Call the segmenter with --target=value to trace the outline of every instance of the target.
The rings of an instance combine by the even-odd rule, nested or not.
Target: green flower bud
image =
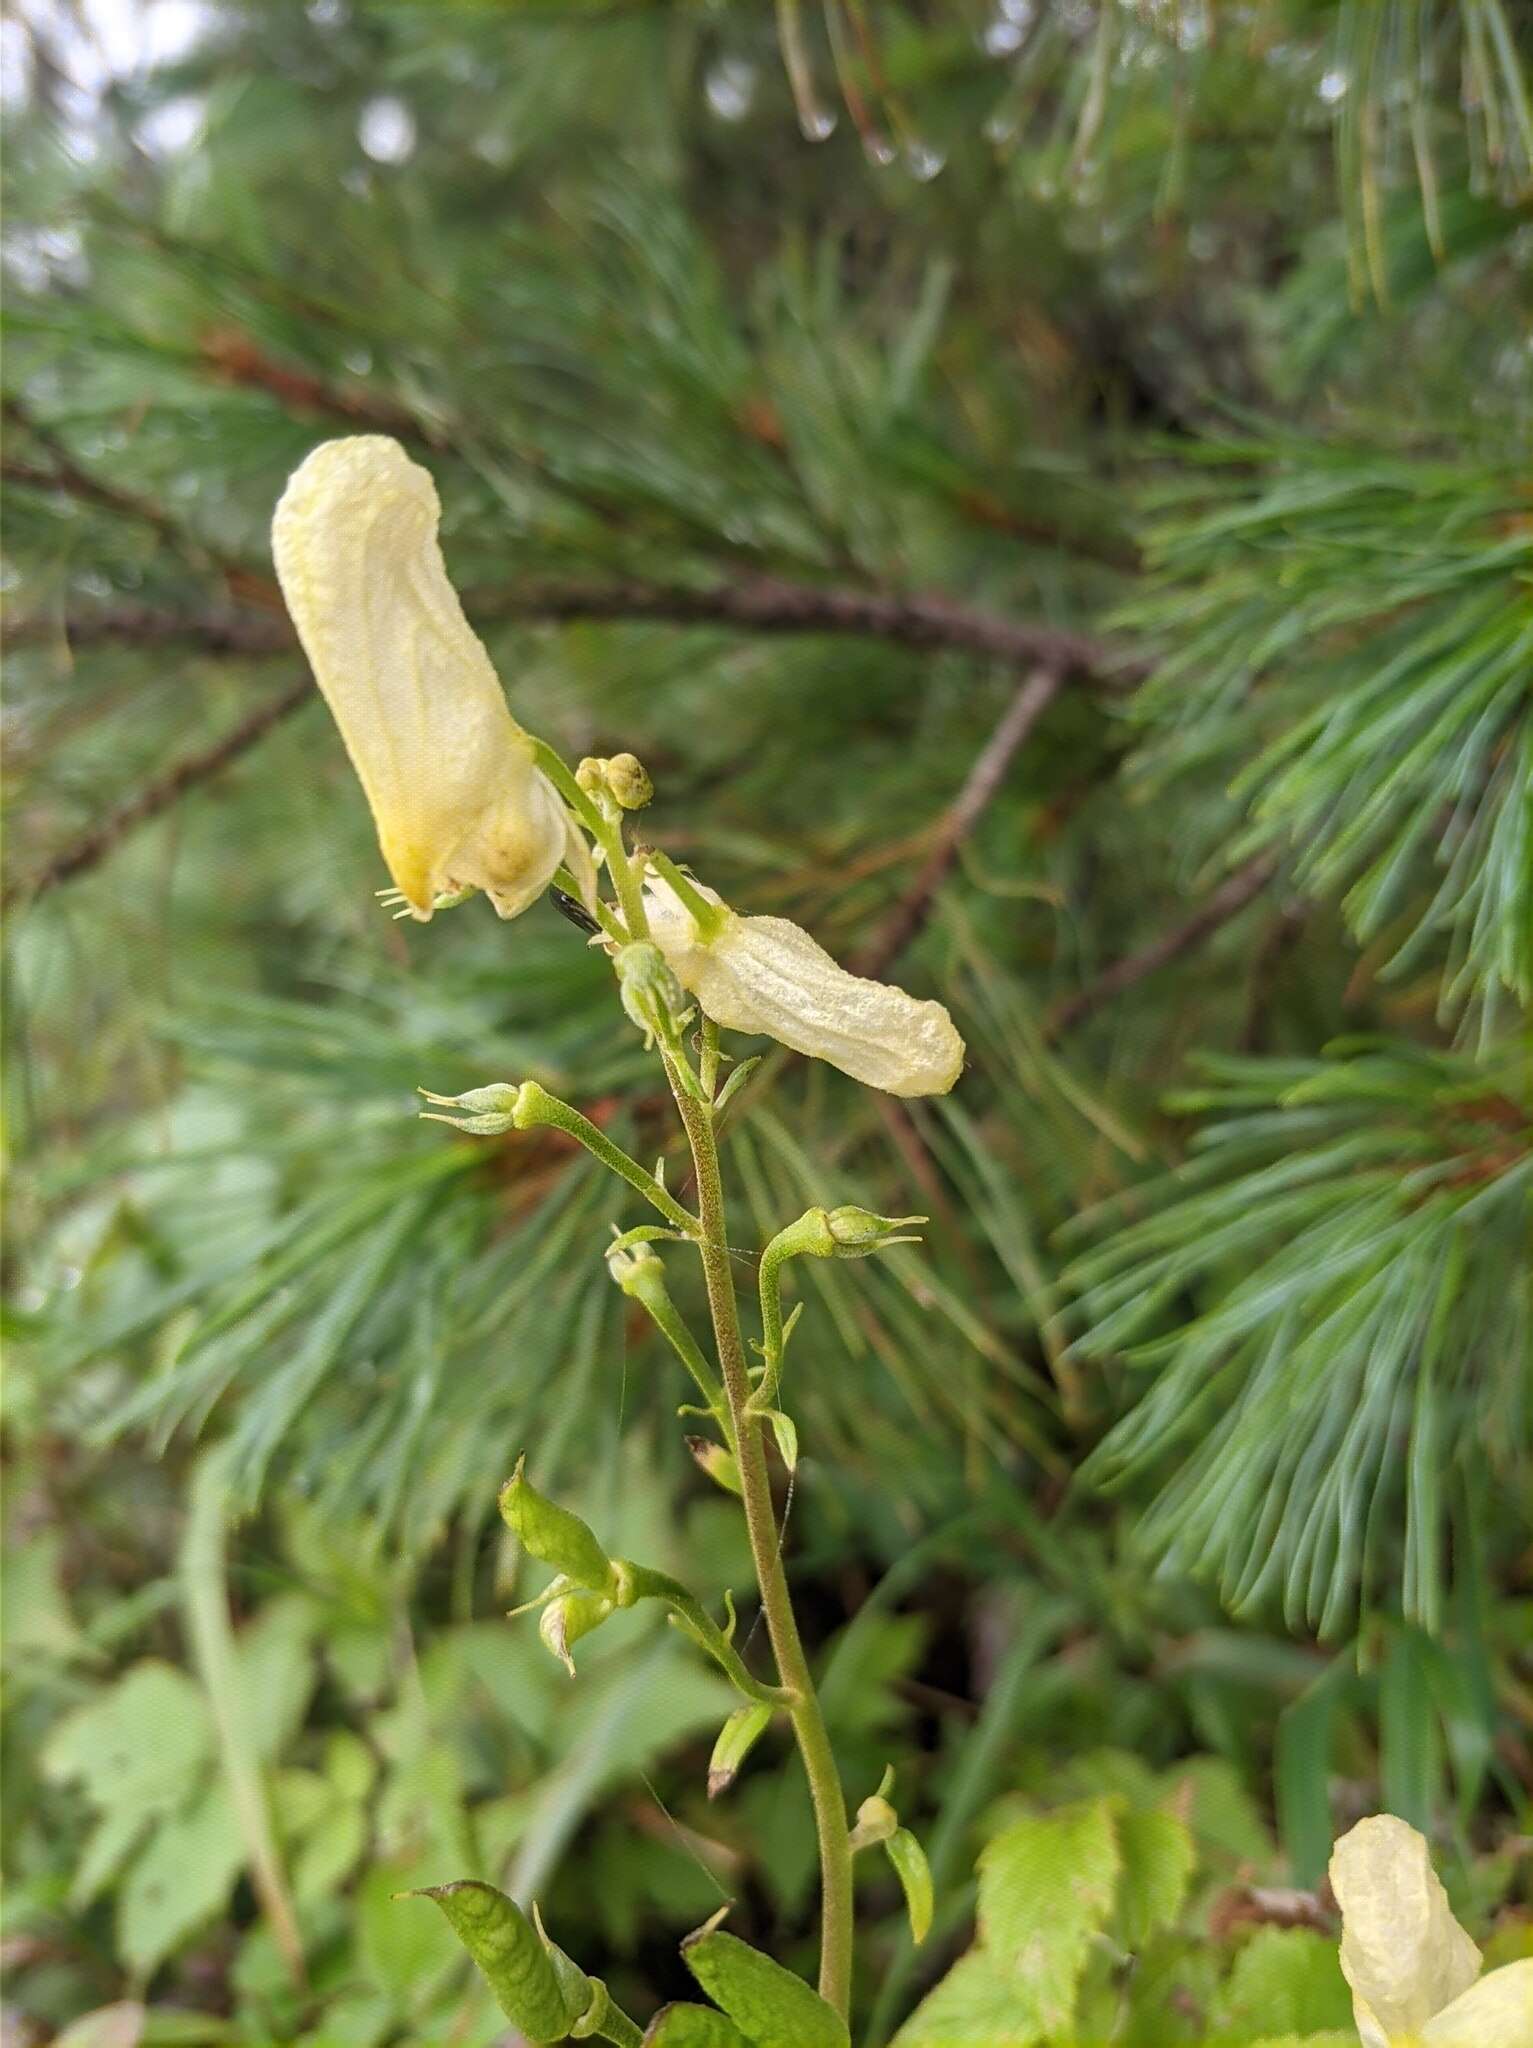
[[[919,1241],[919,1235],[910,1229],[929,1220],[924,1216],[897,1218],[882,1217],[856,1205],[843,1205],[827,1213],[827,1223],[833,1247],[832,1255],[841,1258],[863,1257],[896,1244]]]
[[[423,1120],[439,1121],[473,1135],[500,1135],[516,1126],[516,1112],[521,1089],[511,1084],[491,1084],[453,1097],[435,1094],[424,1089],[417,1090],[425,1100],[438,1106],[467,1112],[456,1116],[438,1115],[430,1111],[421,1113]]]
[[[530,1555],[564,1573],[576,1586],[590,1589],[610,1599],[616,1597],[617,1579],[614,1565],[584,1521],[537,1492],[524,1478],[524,1457],[499,1494],[500,1513]]]
[[[625,1294],[642,1302],[652,1294],[656,1285],[664,1287],[664,1264],[647,1242],[612,1245],[604,1255],[610,1277]]]
[[[539,1620],[539,1635],[544,1644],[563,1664],[571,1677],[575,1677],[575,1665],[570,1651],[574,1643],[601,1625],[613,1612],[616,1604],[611,1597],[578,1588],[559,1595],[544,1608]]]
[[[617,952],[614,962],[623,1007],[630,1020],[644,1033],[646,1049],[651,1048],[657,1036],[663,1045],[673,1045],[679,1032],[692,1013],[680,984],[657,947],[644,941],[627,944]]]
[[[606,764],[606,780],[613,795],[625,812],[643,809],[651,802],[654,792],[652,780],[640,761],[630,752],[624,752],[609,759]]]
[[[610,810],[634,811],[644,808],[653,798],[653,784],[647,772],[634,754],[626,751],[610,758],[586,757],[578,764],[575,777],[578,786],[589,796]]]
[[[878,1843],[888,1841],[895,1833],[899,1825],[897,1813],[885,1798],[876,1794],[862,1801],[858,1809],[856,1825],[851,1832],[850,1840],[853,1851]]]

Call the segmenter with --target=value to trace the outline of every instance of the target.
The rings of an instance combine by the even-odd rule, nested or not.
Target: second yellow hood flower
[[[938,1001],[917,999],[898,988],[847,973],[806,931],[781,917],[736,915],[713,891],[693,881],[697,896],[720,913],[716,925],[706,933],[670,882],[654,872],[645,882],[645,904],[653,938],[683,987],[696,998],[706,1015],[727,1029],[767,1035],[801,1053],[824,1060],[866,1085],[905,1097],[947,1093],[959,1077],[966,1048],[947,1011]]]
[[[1330,1881],[1343,1917],[1340,1965],[1353,1994],[1355,2021],[1366,2048],[1529,2048],[1533,2042],[1533,1959],[1510,1963],[1480,1977],[1481,1957],[1473,1941],[1456,1920],[1432,1866],[1426,1840],[1404,1821],[1387,1814],[1364,1819],[1336,1843],[1330,1863]]]
[[[438,897],[482,888],[502,917],[515,916],[542,893],[565,854],[572,827],[557,792],[534,764],[531,743],[509,712],[499,680],[448,579],[437,538],[441,509],[431,476],[388,437],[359,435],[316,447],[288,482],[273,522],[273,554],[285,601],[368,798],[389,872],[414,917],[428,920]]]

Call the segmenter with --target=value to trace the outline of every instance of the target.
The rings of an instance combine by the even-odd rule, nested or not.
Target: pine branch
[[[472,618],[554,623],[582,620],[652,621],[682,625],[712,625],[765,635],[825,635],[875,638],[918,650],[967,652],[1065,677],[1088,676],[1107,683],[1127,685],[1149,673],[1146,660],[1089,635],[962,604],[939,593],[892,593],[758,576],[696,588],[624,580],[598,583],[535,579],[507,589],[468,592],[465,605]],[[67,619],[59,630],[70,643],[192,641],[215,653],[264,654],[285,651],[293,645],[290,629],[280,620],[220,612],[186,615],[148,606],[121,605]],[[3,645],[13,647],[53,636],[52,623],[34,619],[6,626]]]
[[[134,830],[166,811],[187,793],[219,775],[314,694],[306,672],[251,711],[219,740],[186,756],[164,774],[148,782],[52,858],[31,879],[4,890],[0,907],[34,901],[51,889],[97,866]]]
[[[1104,1004],[1194,950],[1245,907],[1270,882],[1278,867],[1274,857],[1264,852],[1233,872],[1188,919],[1158,936],[1146,946],[1114,962],[1082,990],[1053,1007],[1045,1021],[1045,1037],[1056,1041]]]
[[[889,963],[918,933],[968,831],[995,794],[1011,759],[1066,679],[1106,674],[1113,681],[1138,672],[1141,665],[1087,636],[971,609],[934,594],[903,596],[761,578],[698,591],[630,582],[601,585],[537,583],[469,599],[476,616],[550,623],[577,619],[660,620],[678,624],[715,624],[768,634],[848,634],[879,638],[919,649],[956,649],[1030,664],[1030,671],[940,826],[937,845],[869,960],[870,973]],[[306,685],[295,685],[250,713],[218,743],[187,758],[137,792],[0,901],[31,900],[97,865],[131,832],[229,765],[304,701]],[[215,613],[187,616],[148,606],[123,605],[68,621],[60,630],[74,644],[108,641],[139,645],[190,639],[210,653],[257,658],[288,651],[294,640],[287,622],[258,614]],[[30,619],[6,629],[7,648],[44,638],[48,622]]]
[[[139,493],[127,491],[84,468],[53,430],[39,423],[19,400],[8,395],[0,400],[0,414],[10,425],[23,431],[48,458],[48,467],[7,455],[0,463],[0,480],[42,491],[59,492],[147,528],[193,570],[218,572],[233,596],[273,607],[280,601],[274,579],[192,533],[159,503]]]
[[[73,651],[99,646],[154,646],[189,643],[210,655],[258,658],[295,652],[295,638],[286,620],[265,612],[210,611],[202,613],[183,613],[147,604],[122,603],[57,619],[41,613],[5,624],[0,643],[7,652],[23,646],[61,644]],[[3,473],[10,477],[11,465],[6,465]]]
[[[1067,671],[1058,667],[1038,667],[1023,681],[944,815],[932,849],[909,891],[899,902],[881,934],[857,964],[858,971],[876,978],[907,948],[925,924],[937,892],[955,864],[962,843],[999,790],[1011,762],[1062,685]]]

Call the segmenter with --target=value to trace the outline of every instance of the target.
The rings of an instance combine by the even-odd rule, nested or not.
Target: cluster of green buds
[[[617,812],[632,812],[645,808],[653,800],[654,790],[652,780],[643,765],[633,753],[626,751],[610,758],[586,757],[578,765],[575,776],[577,786],[599,806],[611,805]]]

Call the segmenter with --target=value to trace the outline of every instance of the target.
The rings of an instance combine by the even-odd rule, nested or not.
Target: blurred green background
[[[953,1009],[971,1058],[950,1099],[901,1106],[790,1060],[727,1153],[743,1255],[813,1199],[931,1214],[924,1248],[811,1274],[787,1388],[805,1447],[788,1521],[793,1579],[853,1802],[889,1762],[938,1874],[937,1934],[916,1956],[888,1872],[866,1871],[857,2037],[882,2043],[969,1933],[975,1853],[1008,1815],[1094,1794],[1170,1802],[1191,1862],[1140,1960],[1104,1959],[1102,2037],[1143,2045],[1348,2028],[1322,1871],[1333,1833],[1382,1804],[1429,1831],[1460,1914],[1503,1961],[1530,1943],[1533,818],[1533,21],[1513,0],[827,0],[823,6],[58,0],[4,17],[7,804],[6,2039],[27,2048],[114,2007],[112,2043],[471,2044],[499,2024],[435,1916],[392,1892],[474,1873],[538,1898],[559,1941],[641,2013],[687,1988],[676,1941],[727,1898],[738,1932],[807,1967],[814,1851],[802,1781],[776,1737],[715,1805],[703,1786],[726,1689],[674,1635],[628,1615],[591,1641],[574,1687],[507,1607],[536,1590],[493,1511],[517,1452],[616,1549],[752,1604],[737,1512],[691,1464],[672,1416],[679,1378],[601,1271],[613,1191],[546,1135],[475,1144],[414,1120],[415,1095],[536,1074],[650,1157],[676,1137],[602,963],[546,902],[509,927],[476,902],[423,928],[390,923],[367,812],[275,598],[266,534],[286,474],[328,435],[395,433],[438,480],[448,563],[522,719],[574,757],[634,749],[658,785],[646,828],[743,907],[783,914]]]

